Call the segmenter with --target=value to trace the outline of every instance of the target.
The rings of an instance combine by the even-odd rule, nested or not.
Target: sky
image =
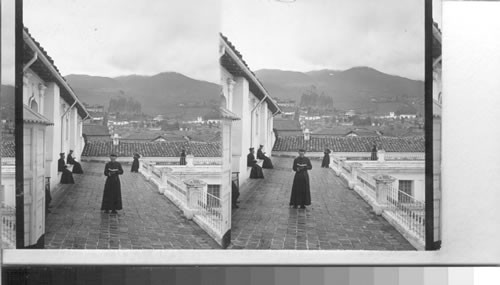
[[[153,75],[163,72],[178,72],[196,79],[217,82],[219,78],[218,47],[218,34],[220,30],[220,0],[193,0],[189,1],[165,0],[24,0],[24,23],[32,35],[42,46],[54,60],[56,65],[64,76],[70,74],[83,74],[112,77],[135,74],[140,75]]]
[[[15,24],[15,13],[14,0],[0,0],[1,10],[1,15],[0,19],[1,23],[1,41],[0,39],[1,47],[0,45],[1,51],[1,85],[14,85],[15,77],[15,32],[14,28]]]
[[[357,66],[368,66],[383,72],[419,80],[424,80],[425,37],[424,32],[424,1],[420,0],[298,0],[292,3],[284,3],[273,0],[222,0],[222,31],[242,54],[252,70],[265,69],[277,69],[299,71],[306,71],[324,69],[344,70]]]

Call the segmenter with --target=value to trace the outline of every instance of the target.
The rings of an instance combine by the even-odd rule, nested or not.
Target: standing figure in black
[[[305,155],[305,150],[300,148],[299,153],[299,157],[295,158],[293,164],[293,170],[297,173],[295,173],[290,201],[290,206],[293,206],[293,208],[297,208],[299,205],[301,209],[305,209],[305,205],[311,205],[310,185],[309,182],[308,170],[312,170],[312,166],[310,161]]]
[[[273,169],[273,165],[271,159],[265,155],[265,152],[263,152],[263,145],[260,145],[260,146],[257,152],[257,158],[263,160],[263,163],[262,168],[265,169]]]
[[[67,158],[67,164],[69,164],[73,165],[73,170],[72,172],[76,174],[83,174],[83,170],[80,163],[75,160],[72,155],[73,154],[73,150],[70,150],[68,155]]]
[[[232,184],[232,197],[231,195],[232,199],[232,208],[239,208],[238,203],[238,199],[240,194],[239,191],[239,187],[233,179]]]
[[[374,144],[372,149],[371,152],[371,160],[378,160],[378,154],[377,156],[378,149],[377,151],[377,146],[378,145]]]
[[[330,158],[329,154],[332,152],[328,149],[325,149],[321,167],[324,168],[329,168],[330,164]]]
[[[257,160],[255,158],[254,152],[254,148],[252,147],[250,148],[249,149],[250,153],[247,156],[247,165],[248,167],[252,167],[250,175],[250,178],[255,179],[265,178],[264,177],[263,172],[261,167],[257,164]]]
[[[183,148],[182,148],[180,156],[180,165],[184,165],[188,164],[186,162],[186,150]]]
[[[72,173],[68,168],[67,170],[67,166],[64,159],[65,155],[64,153],[60,153],[60,158],[58,161],[58,172],[62,172],[60,182],[62,184],[74,184],[74,181]]]
[[[138,153],[134,153],[133,160],[132,164],[131,171],[132,172],[138,173],[139,167],[139,161],[140,155]]]
[[[121,187],[120,182],[119,175],[123,174],[123,170],[121,164],[116,161],[117,156],[114,154],[110,154],[110,161],[105,165],[104,174],[107,178],[106,179],[103,196],[101,210],[104,210],[105,213],[109,213],[110,209],[112,214],[117,214],[116,210],[122,210]]]

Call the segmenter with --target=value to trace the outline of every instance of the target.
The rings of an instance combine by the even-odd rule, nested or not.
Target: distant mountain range
[[[135,75],[116,77],[115,78],[83,75],[69,75],[65,77],[68,82],[81,100],[86,103],[92,105],[96,104],[103,105],[107,107],[111,98],[121,96],[134,98],[142,104],[142,112],[150,115],[167,114],[177,112],[179,108],[179,104],[208,104],[218,102],[220,94],[220,86],[216,84],[200,80],[196,80],[175,72],[166,72],[151,76],[143,76]]]
[[[6,85],[1,85],[0,96],[0,115],[2,120],[5,119],[14,121],[15,113],[15,90],[14,86]]]
[[[260,81],[273,97],[283,99],[293,99],[300,103],[301,96],[314,85],[318,93],[333,97],[334,107],[340,109],[360,109],[376,111],[392,110],[410,105],[423,112],[424,92],[424,82],[387,74],[369,67],[355,67],[344,71],[334,70],[322,70],[306,72],[301,72],[267,69],[259,70],[255,72]]]

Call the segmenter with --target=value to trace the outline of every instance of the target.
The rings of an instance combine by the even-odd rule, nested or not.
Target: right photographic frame
[[[441,245],[441,170],[441,1],[386,1],[374,3],[367,1],[222,1],[222,28],[220,39],[221,83],[224,97],[223,108],[234,118],[226,133],[224,155],[233,175],[232,192],[231,241],[228,248],[239,249],[310,250],[438,250]]]

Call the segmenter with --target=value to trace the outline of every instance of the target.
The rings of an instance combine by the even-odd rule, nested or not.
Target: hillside
[[[210,102],[217,102],[220,92],[220,87],[216,84],[204,81],[196,80],[175,72],[167,72],[151,76],[140,76],[136,75],[124,76],[113,78],[84,75],[69,75],[65,77],[68,82],[82,101],[91,105],[96,104],[104,105],[107,107],[111,98],[121,96],[134,98],[142,105],[142,112],[150,115],[163,114],[167,115],[178,110],[178,104],[192,105],[195,104],[210,104]]]
[[[256,75],[273,97],[285,99],[293,99],[299,102],[301,97],[312,85],[316,86],[319,93],[323,93],[328,96],[332,97],[334,102],[334,107],[341,109],[348,109],[367,110],[379,112],[388,108],[384,105],[391,104],[395,104],[399,107],[414,103],[415,101],[415,108],[419,110],[423,109],[424,95],[424,82],[387,74],[381,72],[369,67],[356,67],[344,71],[332,70],[322,70],[306,72],[295,72],[265,69],[256,71]]]

